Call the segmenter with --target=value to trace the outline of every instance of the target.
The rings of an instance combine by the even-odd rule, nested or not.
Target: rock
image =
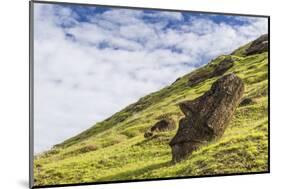
[[[153,136],[153,133],[149,131],[148,131],[144,133],[144,138],[149,138]]]
[[[202,70],[204,71],[200,71],[195,74],[191,76],[190,77],[188,81],[188,86],[192,87],[204,81],[209,78],[210,78],[211,75],[210,72],[206,71]]]
[[[176,79],[172,84],[173,85],[174,84],[182,78],[180,77]]]
[[[223,75],[227,70],[231,68],[234,64],[233,65],[234,60],[230,57],[227,57],[223,60],[216,66],[214,71],[213,72],[212,77],[217,76]]]
[[[147,138],[152,137],[154,132],[162,132],[166,131],[173,130],[176,128],[176,125],[174,120],[169,118],[166,118],[161,120],[156,123],[155,124],[155,125],[151,127],[149,131],[147,131],[144,133],[144,137]]]
[[[175,129],[176,127],[174,120],[166,118],[162,120],[161,120],[158,122],[152,127],[151,126],[151,131],[153,132],[158,131],[163,132],[161,131],[166,131]]]
[[[193,75],[189,78],[188,85],[192,87],[201,82],[206,80],[207,79],[214,77],[220,76],[222,75],[229,69],[234,65],[234,60],[230,57],[226,57],[226,58],[222,60],[219,64],[215,65],[214,64],[214,69],[210,71],[203,70]]]
[[[196,149],[203,144],[214,139],[222,136],[231,118],[243,95],[244,91],[244,85],[242,80],[234,74],[232,73],[219,78],[212,86],[211,89],[201,96],[193,100],[183,102],[179,104],[180,110],[184,113],[185,117],[180,120],[179,125],[178,131],[169,144],[172,149],[172,161],[177,162],[182,160],[186,158]]]
[[[246,55],[250,55],[262,53],[268,51],[268,34],[265,34],[263,35],[257,39],[253,41],[248,49],[246,49],[245,54]]]
[[[252,98],[245,98],[240,102],[239,106],[244,106],[252,104],[255,102]]]

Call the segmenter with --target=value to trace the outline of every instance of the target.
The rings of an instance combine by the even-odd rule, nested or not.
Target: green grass
[[[201,95],[210,88],[211,84],[220,77],[215,77],[204,81],[192,87],[187,86],[188,79],[193,73],[208,71],[226,56],[221,56],[215,59],[200,69],[182,77],[171,85],[157,92],[148,95],[102,122],[98,123],[84,132],[57,145],[52,149],[35,157],[34,175],[36,186],[56,184],[67,184],[84,182],[160,178],[235,173],[260,172],[268,170],[268,65],[268,52],[250,56],[244,56],[241,48],[231,55],[235,60],[234,65],[226,74],[233,71],[245,82],[245,90],[244,97],[256,99],[254,104],[238,107],[232,120],[222,138],[205,145],[194,152],[188,159],[176,164],[171,164],[171,150],[168,143],[175,134],[176,130],[156,134],[154,137],[146,139],[143,135],[151,126],[164,116],[170,117],[178,121],[183,115],[176,104],[182,101],[195,98]]]

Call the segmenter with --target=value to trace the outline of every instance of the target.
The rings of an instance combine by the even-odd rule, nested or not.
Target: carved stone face
[[[173,157],[173,161],[178,161],[187,157],[191,152],[202,144],[215,138],[222,136],[231,118],[243,95],[244,89],[244,85],[241,79],[232,73],[219,78],[212,86],[211,89],[201,96],[193,100],[180,103],[179,106],[182,111],[186,117],[180,120],[179,124],[179,128],[175,137],[171,140],[170,145],[172,147]]]

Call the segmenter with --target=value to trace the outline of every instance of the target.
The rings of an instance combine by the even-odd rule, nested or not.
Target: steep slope
[[[95,125],[82,133],[59,144],[49,151],[35,157],[35,185],[66,184],[85,182],[94,182],[118,180],[144,179],[204,175],[256,172],[268,171],[268,53],[266,48],[261,52],[247,54],[248,50],[256,42],[252,42],[238,49],[229,55],[221,55],[201,68],[179,78],[172,84],[159,91],[146,96],[105,120]],[[159,120],[167,117],[178,121],[183,115],[177,105],[180,101],[194,99],[208,90],[213,82],[217,80],[222,75],[211,74],[222,61],[227,59],[233,59],[233,66],[223,74],[232,72],[238,75],[243,81],[245,85],[244,97],[250,101],[240,105],[236,111],[234,117],[225,132],[222,138],[205,145],[196,151],[187,159],[175,165],[171,163],[171,150],[168,143],[175,134],[176,130],[161,132],[149,138],[144,138],[144,133]],[[191,85],[188,83],[197,75],[202,76],[199,82]]]

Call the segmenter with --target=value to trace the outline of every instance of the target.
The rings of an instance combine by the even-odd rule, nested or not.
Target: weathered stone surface
[[[207,78],[208,80],[211,76],[212,72],[206,71],[198,71],[197,73],[191,76],[190,77],[188,81],[188,86],[192,87],[206,80]]]
[[[212,77],[217,76],[223,75],[227,70],[231,68],[234,64],[233,65],[234,60],[230,57],[227,57],[218,64],[213,72]]]
[[[144,137],[147,138],[148,138],[153,136],[153,134],[151,131],[147,131],[144,133]]]
[[[159,121],[147,131],[144,133],[144,137],[147,138],[153,136],[153,133],[156,132],[162,132],[166,131],[173,130],[176,128],[176,125],[174,120],[169,118],[164,118],[166,119],[163,119]]]
[[[159,132],[164,131],[176,129],[174,128],[176,127],[175,124],[174,120],[166,118],[166,119],[161,120],[158,122],[152,127],[151,126],[151,130],[152,132],[157,131],[161,131]]]
[[[227,70],[231,68],[234,64],[233,65],[234,60],[230,57],[226,57],[226,58],[222,60],[219,64],[215,65],[214,69],[209,71],[206,71],[204,70],[193,75],[189,78],[188,85],[192,87],[201,82],[206,80],[207,79],[214,77],[220,76],[224,74]]]
[[[182,160],[186,158],[196,149],[201,145],[211,140],[222,136],[232,116],[242,97],[244,90],[244,85],[242,80],[234,74],[232,73],[219,78],[212,86],[211,89],[201,96],[193,100],[183,102],[179,104],[180,109],[186,116],[180,120],[179,124],[179,128],[176,134],[169,144],[172,149],[172,161],[177,162]]]
[[[253,41],[249,48],[245,50],[245,55],[250,55],[262,53],[266,51],[268,51],[268,34],[265,34],[263,35],[257,39]]]
[[[176,79],[172,84],[173,85],[174,84],[182,78],[180,77]]]
[[[243,99],[242,99],[239,105],[240,106],[244,106],[249,105],[255,103],[255,101],[251,98],[245,98]]]

